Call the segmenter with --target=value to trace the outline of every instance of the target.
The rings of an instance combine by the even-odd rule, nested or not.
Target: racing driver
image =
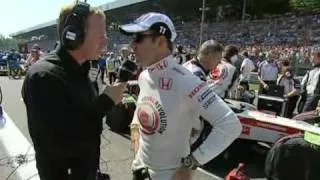
[[[190,180],[192,177],[192,170],[210,161],[228,147],[241,134],[241,125],[237,117],[221,98],[214,93],[213,89],[188,70],[176,63],[172,55],[172,44],[177,35],[173,24],[169,17],[163,14],[155,13],[148,13],[141,16],[132,23],[120,26],[120,31],[127,35],[133,35],[132,47],[136,55],[136,59],[137,63],[145,68],[138,78],[140,90],[136,109],[131,126],[131,136],[134,149],[136,154],[132,164],[133,175],[133,179],[172,180]],[[213,126],[212,130],[208,136],[199,147],[192,152],[190,150],[190,137],[192,128],[199,119],[199,115],[205,119]]]

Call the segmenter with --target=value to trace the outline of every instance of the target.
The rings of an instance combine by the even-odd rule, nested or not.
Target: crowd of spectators
[[[278,52],[280,60],[294,60],[295,63],[308,63],[310,55],[310,47],[320,41],[320,14],[306,15],[298,17],[291,14],[290,15],[266,19],[260,20],[253,20],[244,22],[240,21],[230,21],[215,23],[211,22],[204,25],[203,40],[210,39],[214,39],[226,45],[231,44],[236,45],[244,51],[253,52],[257,50],[261,53],[274,49]],[[175,21],[178,35],[176,43],[177,44],[184,46],[187,52],[194,51],[199,44],[200,30],[200,21]],[[130,37],[121,35],[118,31],[110,30],[109,33],[109,50],[116,52],[125,44],[130,43]]]

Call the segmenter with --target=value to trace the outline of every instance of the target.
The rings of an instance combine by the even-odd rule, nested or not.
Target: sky
[[[47,22],[57,19],[60,11],[61,7],[70,3],[75,2],[72,0],[1,0],[0,21],[0,34],[1,34],[7,37],[12,33]],[[87,0],[88,3],[93,6],[97,6],[115,1],[117,0]]]

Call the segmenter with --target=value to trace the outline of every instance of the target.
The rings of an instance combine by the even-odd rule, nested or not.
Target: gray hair
[[[223,46],[221,44],[214,40],[208,40],[206,41],[200,46],[199,51],[199,56],[204,56],[217,52],[223,52]]]

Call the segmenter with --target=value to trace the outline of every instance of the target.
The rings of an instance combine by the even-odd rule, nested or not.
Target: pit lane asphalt
[[[112,179],[117,180],[128,180],[132,178],[130,171],[130,167],[133,156],[133,154],[130,150],[130,143],[127,136],[117,134],[109,130],[108,127],[105,127],[103,133],[102,137],[101,150],[101,170],[110,174]],[[5,111],[10,117],[23,134],[28,140],[31,143],[30,137],[28,133],[27,124],[26,111],[23,102],[21,98],[21,89],[23,80],[12,80],[5,76],[0,76],[0,85],[2,89],[3,97],[3,106]],[[206,180],[213,179],[217,179],[204,173],[197,171],[193,179]],[[10,167],[0,166],[0,179],[4,179],[11,171]],[[4,157],[6,155],[1,150],[4,147],[0,146],[1,157]],[[13,175],[13,177],[9,179],[17,179]]]
[[[130,143],[128,137],[125,135],[118,134],[111,131],[105,126],[102,136],[101,151],[101,170],[110,174],[112,179],[117,180],[127,180],[132,179],[130,171],[130,167],[133,156],[133,154],[130,150]],[[25,107],[21,98],[21,89],[23,80],[12,80],[5,76],[0,76],[0,84],[3,94],[3,108],[30,143],[32,142],[28,133]],[[234,163],[212,161],[204,167],[205,170],[196,171],[193,179],[202,180],[214,180],[223,179],[227,172],[231,170],[234,166]],[[249,173],[257,180],[263,178],[263,174],[261,171],[263,164],[254,162],[249,162]],[[0,166],[0,180],[5,178],[11,170]],[[4,154],[0,154],[2,158]],[[11,178],[15,180],[15,177]],[[1,145],[0,150],[1,152]]]

